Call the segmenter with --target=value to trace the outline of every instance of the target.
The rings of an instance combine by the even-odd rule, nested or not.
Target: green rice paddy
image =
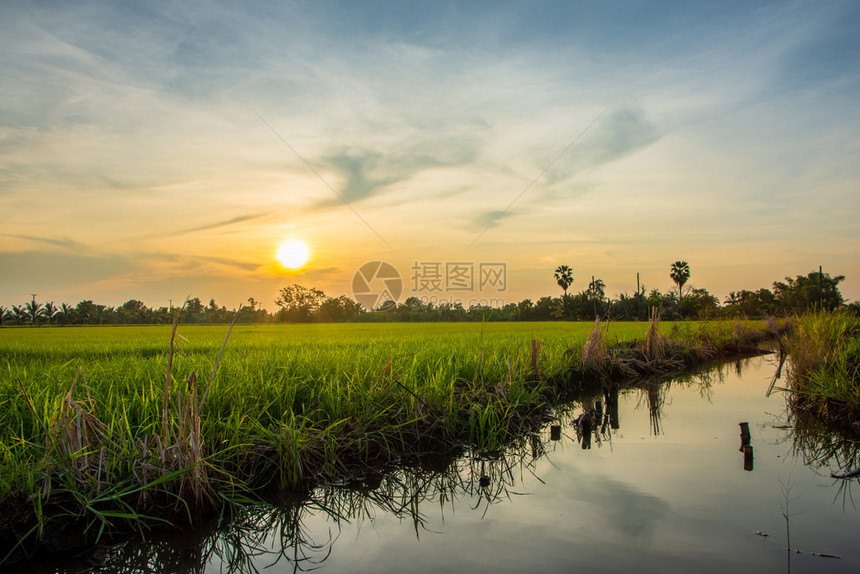
[[[73,521],[95,533],[124,524],[135,524],[248,495],[265,486],[295,487],[350,473],[356,466],[369,466],[462,445],[487,451],[500,447],[535,424],[550,402],[582,365],[581,351],[592,332],[592,323],[496,323],[235,325],[219,360],[229,326],[179,326],[171,358],[171,326],[0,329],[0,511],[12,516],[10,532],[2,533],[4,548],[32,533],[47,537],[52,523]],[[763,332],[762,324],[686,322],[660,325],[660,331],[677,340],[718,343],[748,332]],[[649,323],[610,323],[600,338],[603,349],[645,339]]]

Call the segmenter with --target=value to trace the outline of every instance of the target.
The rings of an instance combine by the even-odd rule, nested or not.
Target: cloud
[[[409,176],[401,169],[395,169],[390,160],[384,162],[382,153],[355,151],[327,157],[325,161],[337,171],[345,180],[344,184],[337,190],[341,200],[350,203],[365,199],[379,193],[387,186]],[[322,203],[329,205],[340,202],[330,198]]]
[[[809,29],[807,33],[801,35],[793,34],[797,39],[795,44],[789,47],[781,56],[777,64],[775,83],[780,88],[802,88],[828,86],[840,81],[856,84],[857,70],[856,64],[860,56],[860,38],[856,32],[860,23],[860,7],[855,2],[843,4],[836,3],[822,5],[814,15],[804,14],[805,26]]]
[[[574,145],[566,153],[545,175],[546,185],[569,179],[583,171],[593,169],[631,155],[646,148],[659,140],[662,134],[657,126],[648,119],[644,110],[637,107],[622,107],[611,111],[600,117],[590,131],[586,133],[581,142]]]
[[[0,234],[0,235],[20,239],[52,245],[69,249],[81,249],[86,247],[84,244],[66,237],[60,238],[53,238],[32,236],[28,235],[8,234]]]
[[[251,214],[239,216],[226,220],[216,222],[182,230],[173,233],[170,235],[179,235],[221,228],[239,223],[264,217],[268,213],[260,213],[258,214]]]
[[[189,254],[169,254],[145,253],[137,255],[136,260],[139,264],[137,270],[146,275],[165,276],[180,274],[187,275],[198,275],[202,273],[219,274],[213,272],[213,264],[220,266],[232,267],[246,271],[257,271],[263,266],[258,263],[223,257]]]
[[[86,284],[115,277],[129,272],[134,269],[135,263],[126,257],[118,256],[88,256],[64,252],[33,251],[11,252],[0,253],[0,268],[3,272],[0,276],[0,292],[44,292],[68,289],[72,286]]]
[[[544,188],[560,182],[567,181],[570,188],[569,180],[585,170],[593,169],[633,154],[659,140],[660,133],[656,126],[648,120],[644,111],[638,108],[622,107],[605,114],[595,121],[593,129],[581,133],[583,140],[581,144],[575,139],[571,141],[570,148],[542,173],[536,174],[535,179],[514,199],[514,203],[528,202],[527,192],[531,191],[531,183]],[[483,231],[499,226],[501,220],[512,217],[518,213],[508,209],[488,210],[476,217],[473,223]],[[575,188],[574,196],[582,195],[582,188]],[[569,200],[572,194],[564,193],[564,199]],[[557,197],[558,193],[550,192],[552,197]]]
[[[474,142],[460,140],[454,141],[441,140],[437,137],[430,137],[425,141],[413,145],[403,144],[391,147],[408,148],[405,152],[380,151],[372,149],[352,148],[339,150],[324,156],[321,161],[335,171],[343,180],[342,184],[330,183],[332,187],[340,197],[326,199],[317,203],[318,208],[333,206],[345,202],[352,204],[390,191],[392,186],[406,181],[427,170],[444,167],[461,166],[473,161],[477,157],[478,149]]]
[[[248,271],[255,271],[261,267],[259,264],[251,262],[240,261],[238,260],[218,257],[202,256],[198,256],[196,257],[190,257],[190,259],[196,259],[202,261],[214,263],[227,266],[234,267]]]
[[[473,219],[473,226],[482,231],[499,226],[501,220],[509,218],[519,214],[521,212],[511,209],[513,210],[490,210],[482,213]]]

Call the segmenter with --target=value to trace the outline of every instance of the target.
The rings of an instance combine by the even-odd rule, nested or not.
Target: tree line
[[[271,313],[252,297],[238,309],[228,309],[211,299],[207,306],[198,298],[190,298],[177,308],[149,307],[139,300],[130,300],[116,307],[97,304],[88,299],[73,305],[36,302],[35,294],[28,303],[8,308],[0,306],[0,325],[67,325],[166,324],[172,322],[173,312],[179,312],[182,324],[221,324],[236,321],[242,323],[331,322],[359,322],[510,321],[594,320],[597,316],[617,320],[646,320],[654,308],[658,309],[665,320],[741,317],[753,318],[799,314],[816,310],[835,310],[844,307],[860,316],[860,302],[846,305],[838,286],[845,278],[818,271],[774,282],[771,289],[731,291],[723,302],[705,289],[687,286],[690,275],[689,265],[683,261],[672,263],[669,276],[678,288],[665,292],[640,285],[634,293],[622,293],[613,298],[607,297],[605,282],[593,276],[585,288],[576,293],[568,293],[574,282],[573,269],[567,265],[560,265],[552,274],[563,293],[560,297],[544,296],[534,301],[528,299],[498,307],[475,305],[466,308],[459,302],[428,302],[417,297],[410,297],[399,304],[389,300],[375,310],[367,310],[348,296],[329,297],[321,290],[294,284],[281,289],[275,301],[278,309]]]

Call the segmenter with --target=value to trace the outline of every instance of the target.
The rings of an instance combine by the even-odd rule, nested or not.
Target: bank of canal
[[[288,572],[317,566],[323,572],[401,572],[478,571],[511,572],[581,568],[591,572],[772,572],[790,568],[792,572],[855,572],[860,566],[860,515],[851,497],[859,479],[842,480],[830,477],[859,467],[855,443],[794,427],[782,392],[766,395],[777,365],[773,357],[759,357],[721,366],[719,370],[638,389],[621,390],[614,418],[614,397],[600,394],[559,411],[561,440],[552,440],[551,425],[502,457],[469,455],[362,477],[350,484],[315,489],[308,498],[266,507],[248,507],[194,532],[155,533],[147,543],[101,547],[75,560],[40,564],[35,570],[43,572],[254,572]],[[743,454],[740,422],[749,423],[752,458]]]

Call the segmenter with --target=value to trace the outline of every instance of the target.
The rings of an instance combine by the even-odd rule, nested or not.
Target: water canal
[[[784,393],[767,394],[777,365],[770,356],[724,365],[718,370],[639,389],[623,390],[614,396],[596,396],[558,412],[561,434],[555,441],[550,426],[500,457],[497,453],[431,461],[360,478],[351,484],[314,489],[309,498],[241,509],[197,532],[155,534],[148,542],[100,548],[78,560],[40,564],[36,572],[290,572],[315,568],[322,574],[348,572],[487,572],[564,571],[661,573],[676,572],[860,572],[860,514],[852,496],[860,492],[857,478],[846,480],[830,477],[859,467],[856,444],[824,433],[797,430],[788,414]],[[749,423],[749,448],[743,453],[740,422]]]

